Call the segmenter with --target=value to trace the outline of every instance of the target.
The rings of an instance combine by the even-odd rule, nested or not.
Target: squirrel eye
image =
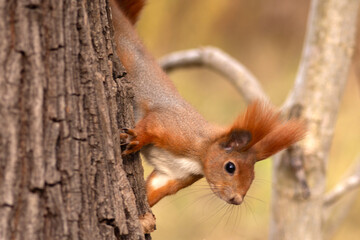
[[[228,162],[227,164],[226,162],[225,169],[229,174],[233,174],[234,173],[236,168],[234,163],[232,162]]]

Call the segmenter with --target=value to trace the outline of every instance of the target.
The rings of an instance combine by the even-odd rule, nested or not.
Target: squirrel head
[[[256,162],[265,159],[283,149],[302,139],[306,133],[304,122],[299,120],[290,120],[284,123],[280,119],[280,113],[267,104],[256,101],[249,106],[244,114],[240,115],[231,127],[213,140],[207,150],[203,160],[205,178],[206,178],[213,192],[219,197],[228,203],[237,205],[241,204],[254,178],[254,166]]]

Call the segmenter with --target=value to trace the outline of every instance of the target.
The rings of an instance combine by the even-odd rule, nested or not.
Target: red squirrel
[[[136,104],[135,109],[136,125],[134,129],[124,129],[125,132],[120,134],[120,138],[126,141],[125,155],[141,151],[142,156],[155,168],[146,181],[147,194],[149,205],[152,206],[164,197],[173,194],[182,189],[205,177],[215,195],[228,203],[237,205],[241,204],[254,178],[254,164],[258,161],[263,160],[302,139],[305,133],[305,128],[303,122],[296,120],[290,120],[285,122],[280,119],[280,113],[268,104],[258,101],[251,103],[245,112],[238,117],[230,127],[220,127],[207,121],[186,101],[181,97],[174,85],[155,60],[142,44],[133,26],[137,19],[140,11],[144,4],[144,0],[110,0],[114,30],[114,38],[116,45],[116,51],[127,72],[127,76],[133,84]]]

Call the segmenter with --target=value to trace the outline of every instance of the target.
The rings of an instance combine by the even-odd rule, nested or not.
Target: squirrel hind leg
[[[139,220],[141,224],[142,230],[144,234],[148,234],[156,230],[156,219],[155,215],[150,212],[148,212],[141,216],[139,216]]]
[[[192,184],[198,180],[203,177],[200,175],[190,175],[184,178],[180,179],[174,179],[167,175],[154,170],[148,177],[146,182],[146,186],[148,201],[151,208],[153,206],[164,197],[168,195],[171,195],[176,193],[180,190]]]

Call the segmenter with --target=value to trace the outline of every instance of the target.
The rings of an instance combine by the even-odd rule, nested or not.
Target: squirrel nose
[[[243,199],[243,197],[239,194],[235,194],[234,196],[230,198],[228,202],[235,205],[240,205],[242,203]]]

